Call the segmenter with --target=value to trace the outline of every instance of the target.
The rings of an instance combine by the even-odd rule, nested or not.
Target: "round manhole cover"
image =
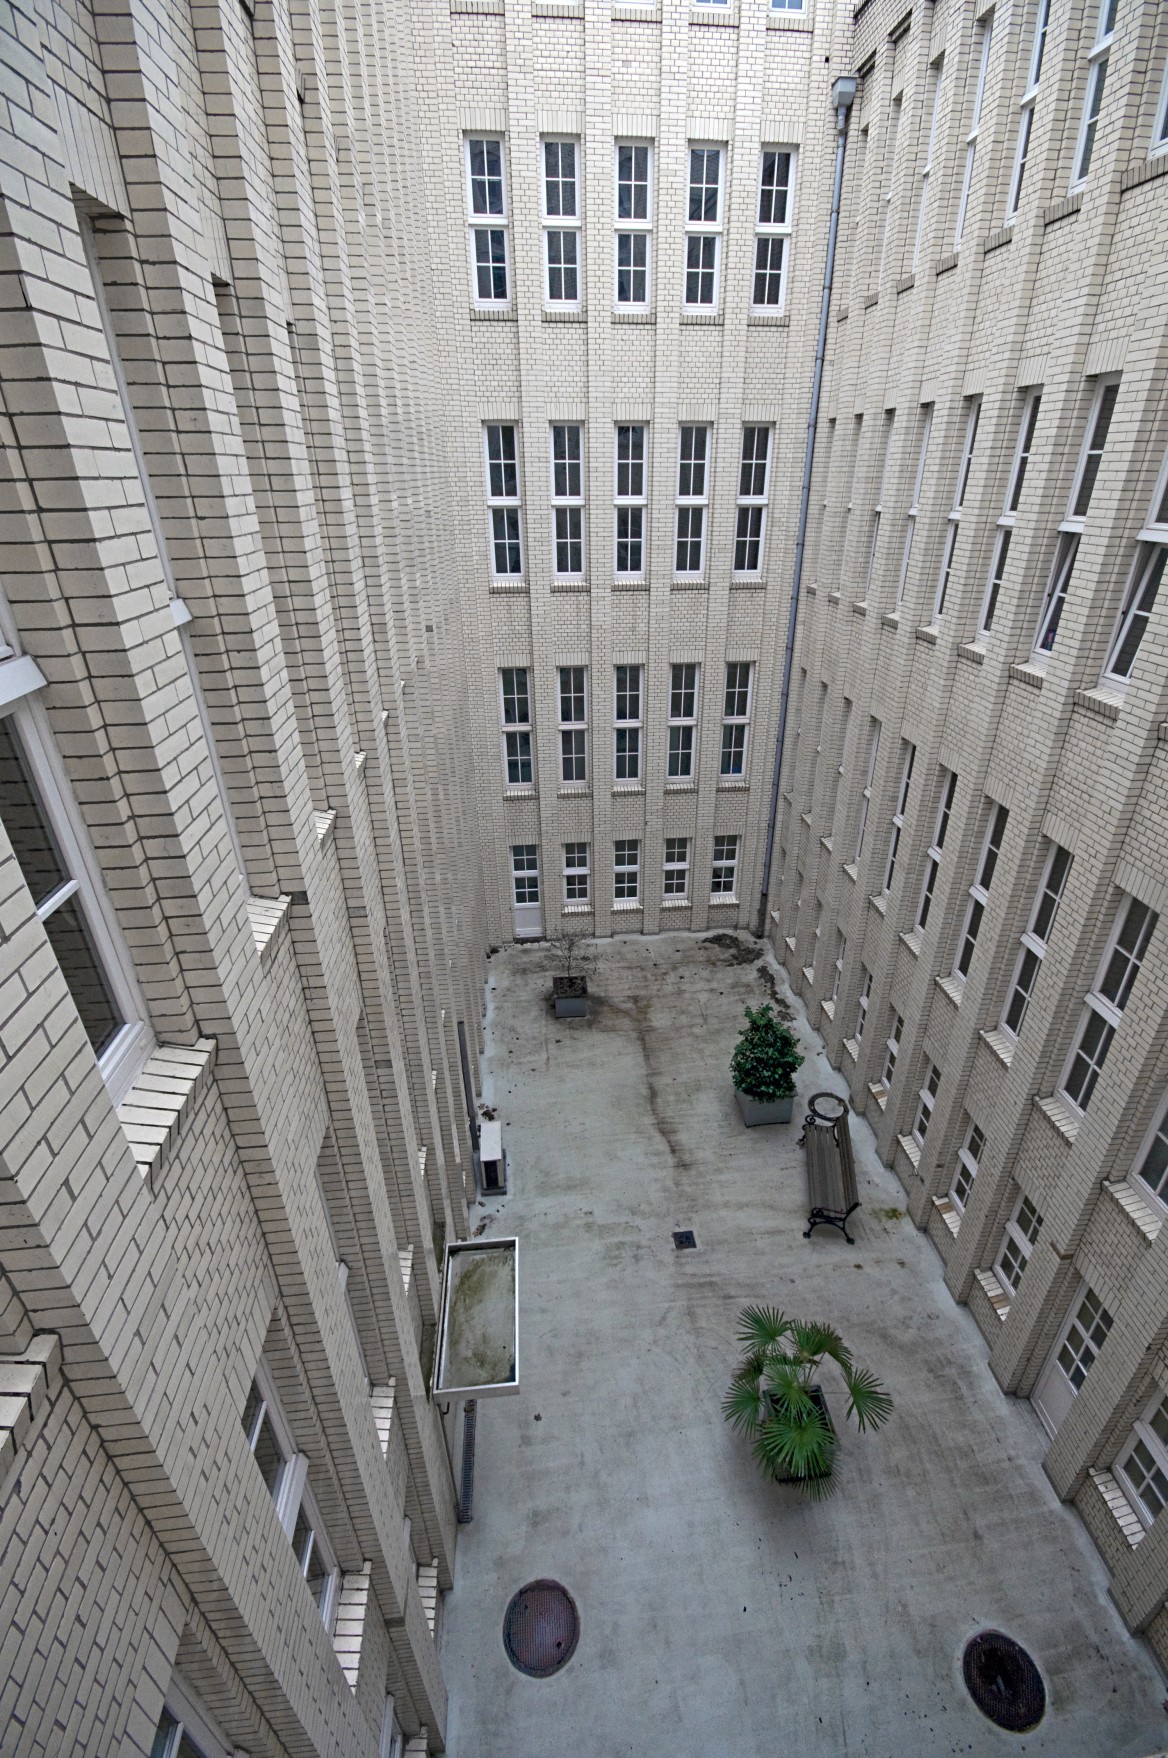
[[[973,1637],[965,1647],[962,1664],[965,1683],[975,1704],[995,1725],[1012,1732],[1026,1732],[1036,1727],[1043,1717],[1046,1705],[1045,1687],[1035,1663],[1020,1645],[1002,1632],[989,1629]]]
[[[575,1650],[579,1634],[579,1616],[574,1602],[563,1586],[549,1578],[529,1582],[512,1599],[505,1614],[503,1634],[507,1656],[516,1669],[535,1679],[549,1677],[566,1664]]]

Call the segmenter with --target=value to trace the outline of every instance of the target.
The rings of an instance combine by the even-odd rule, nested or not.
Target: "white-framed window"
[[[830,1000],[833,1006],[838,998],[842,980],[847,948],[847,939],[842,930],[837,929],[836,936],[836,956],[833,962],[833,983]]]
[[[666,899],[687,899],[689,892],[689,839],[685,837],[666,837],[664,843],[663,880],[663,894]]]
[[[717,145],[691,144],[689,148],[688,192],[686,218],[684,293],[683,303],[688,308],[713,310],[718,302],[722,216],[722,173],[723,149]]]
[[[853,860],[853,865],[858,865],[863,852],[874,784],[881,734],[881,724],[874,717],[870,717],[868,757],[864,785],[861,791]]]
[[[911,500],[906,512],[906,525],[895,604],[898,612],[904,602],[926,469],[933,414],[933,404],[921,405],[921,435]]]
[[[871,971],[866,971],[859,999],[856,1024],[854,1032],[854,1041],[857,1046],[862,1042],[865,1027],[868,1008],[870,1004],[873,981],[873,977]]]
[[[1041,401],[1041,390],[1029,392],[1024,402],[1003,511],[997,521],[998,535],[979,621],[979,636],[987,635],[992,628],[1007,563],[1018,506],[1034,442],[1034,438]]]
[[[739,844],[738,834],[715,835],[711,887],[711,900],[724,901],[733,900],[736,895],[736,884]]]
[[[720,768],[720,776],[728,778],[741,778],[745,772],[752,699],[752,666],[750,662],[740,661],[727,663],[724,700]]]
[[[1022,936],[1022,947],[1015,970],[1007,1003],[1000,1023],[1011,1036],[1018,1036],[1046,952],[1050,934],[1072,861],[1071,852],[1054,843],[1045,864],[1027,929]]]
[[[1150,156],[1156,156],[1168,150],[1168,65],[1166,65],[1154,120]]]
[[[1013,221],[1019,206],[1030,149],[1036,101],[1046,45],[1051,0],[1036,0],[1034,36],[1028,66],[1027,84],[1021,100],[1017,141],[1006,212],[1007,222]]]
[[[872,510],[868,560],[862,599],[867,603],[871,590],[874,574],[887,480],[891,443],[896,411],[888,408],[884,413],[880,442],[879,456],[875,473],[876,495]]]
[[[1117,1472],[1130,1492],[1138,1514],[1146,1528],[1151,1526],[1168,1503],[1168,1395],[1157,1389],[1154,1397],[1134,1424],[1131,1437],[1115,1463]]]
[[[785,304],[787,268],[793,215],[795,152],[787,147],[763,146],[760,157],[752,304],[758,310],[783,311]]]
[[[953,244],[955,250],[960,246],[964,230],[976,157],[977,144],[981,121],[985,86],[993,32],[993,14],[991,11],[975,25],[973,59],[976,65],[976,79],[969,131],[966,138],[966,155]]]
[[[631,903],[640,902],[640,842],[636,839],[615,839],[614,844],[614,901]]]
[[[676,521],[675,574],[691,576],[698,575],[703,571],[705,516],[708,500],[708,460],[710,429],[704,425],[685,425],[679,428],[679,444]]]
[[[754,574],[761,571],[769,484],[771,430],[768,426],[748,425],[743,428],[738,487],[734,559],[733,569],[736,574]]]
[[[964,501],[968,485],[981,408],[981,398],[970,399],[961,460],[954,495],[948,518],[941,570],[935,596],[933,620],[937,621],[943,613],[952,572]]]
[[[574,841],[563,844],[563,866],[564,900],[566,904],[584,904],[590,900],[590,877],[589,846],[587,842]]]
[[[335,1619],[341,1573],[307,1482],[307,1458],[297,1452],[268,1374],[262,1362],[257,1368],[241,1417],[246,1440],[274,1503],[281,1526],[290,1541],[299,1566],[327,1629],[331,1632]]]
[[[918,1105],[911,1132],[913,1138],[918,1145],[923,1145],[931,1119],[940,1080],[940,1069],[930,1062],[927,1066],[925,1081],[918,1094]]]
[[[998,803],[993,811],[983,844],[976,880],[970,888],[970,901],[966,913],[953,974],[963,980],[968,974],[988,900],[988,893],[997,864],[1008,820],[1008,808]]]
[[[672,780],[692,777],[697,720],[698,665],[691,663],[673,663],[670,669],[670,688],[668,734],[667,777]]]
[[[1012,1295],[1016,1293],[1024,1271],[1043,1224],[1043,1219],[1030,1198],[1020,1194],[1006,1224],[999,1253],[993,1267],[999,1283]]]
[[[640,665],[616,665],[615,670],[615,711],[614,715],[615,777],[617,782],[638,782],[641,776],[642,686],[642,671]]]
[[[1110,377],[1099,381],[1091,404],[1084,440],[1073,483],[1066,516],[1060,524],[1054,560],[1049,577],[1034,645],[1033,659],[1041,660],[1053,650],[1073,573],[1084,523],[1091,501],[1118,396],[1119,379]]]
[[[580,306],[582,278],[582,247],[581,210],[578,174],[579,142],[572,139],[545,139],[541,144],[542,161],[543,233],[545,276],[544,295],[549,306],[560,309]]]
[[[914,744],[904,743],[903,748],[905,753],[895,809],[893,815],[889,851],[885,869],[883,889],[885,894],[890,892],[895,873],[911,784],[916,748]]]
[[[944,64],[944,57],[940,56],[930,65],[925,101],[927,121],[925,139],[926,143],[924,160],[918,179],[917,216],[911,264],[914,271],[917,267],[924,238],[929,207],[929,192],[937,140],[937,132]]]
[[[485,423],[483,427],[484,457],[490,530],[492,572],[498,577],[515,577],[522,574],[523,566],[521,535],[519,473],[516,426],[510,424]]]
[[[511,846],[513,898],[515,905],[536,904],[540,902],[538,844],[522,844]]]
[[[581,425],[556,423],[551,425],[551,452],[554,571],[557,576],[579,576],[584,570],[583,514],[584,510],[583,429]]]
[[[1162,467],[1147,524],[1139,533],[1131,574],[1103,672],[1105,682],[1115,689],[1125,689],[1158,598],[1168,552],[1168,462],[1167,458]]]
[[[395,1701],[392,1695],[387,1695],[385,1705],[379,1749],[378,1758],[403,1758],[405,1741],[404,1734],[396,1717],[395,1708]]]
[[[174,1673],[167,1688],[164,1706],[156,1728],[149,1758],[232,1758],[232,1750],[216,1728],[209,1715],[179,1676]]]
[[[570,786],[582,786],[588,781],[588,697],[586,668],[578,666],[559,667],[559,718],[561,753],[561,783]]]
[[[883,283],[889,235],[889,220],[894,188],[898,143],[903,111],[903,91],[898,91],[891,98],[881,155],[881,170],[877,237],[872,259],[876,266],[876,275],[874,285],[877,289]]]
[[[473,303],[480,307],[499,307],[509,303],[508,216],[503,140],[497,137],[468,137],[465,142],[470,259]]]
[[[770,0],[770,6],[772,11],[794,14],[804,13],[806,0]]]
[[[957,1164],[949,1191],[950,1201],[958,1213],[964,1213],[979,1167],[985,1144],[984,1132],[972,1120],[968,1120],[968,1126],[957,1152]]]
[[[1098,123],[1101,111],[1106,79],[1118,8],[1118,0],[1100,0],[1097,14],[1095,36],[1088,58],[1088,73],[1082,118],[1076,148],[1072,188],[1076,188],[1086,180],[1091,166]]]
[[[1160,1113],[1138,1155],[1132,1173],[1161,1206],[1168,1208],[1168,1105]]]
[[[902,1016],[892,1010],[890,1031],[885,1041],[885,1053],[878,1085],[881,1092],[887,1098],[894,1075],[899,1052],[904,1023]]]
[[[641,576],[644,570],[644,529],[647,499],[646,478],[646,427],[640,424],[617,424],[615,433],[615,571],[617,575]]]
[[[1136,898],[1127,898],[1120,906],[1092,991],[1088,992],[1076,1039],[1063,1075],[1060,1091],[1080,1110],[1087,1109],[1158,920],[1158,914]]]
[[[1088,1287],[1079,1304],[1057,1355],[1057,1363],[1077,1395],[1111,1329],[1113,1318],[1094,1291]]]
[[[616,306],[645,307],[650,303],[653,208],[652,195],[653,148],[648,142],[616,142],[615,147],[615,176],[616,196],[614,269]]]
[[[951,816],[957,781],[957,772],[942,772],[943,777],[935,827],[934,839],[927,852],[925,873],[915,926],[918,932],[925,930],[930,913],[946,835]]]
[[[499,678],[503,765],[506,784],[511,787],[532,786],[534,782],[532,718],[527,668],[500,668]]]

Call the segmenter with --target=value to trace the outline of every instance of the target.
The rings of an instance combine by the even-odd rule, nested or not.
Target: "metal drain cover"
[[[679,1250],[696,1249],[697,1245],[695,1231],[688,1229],[674,1231],[672,1235],[675,1249]]]
[[[963,1655],[962,1667],[965,1684],[975,1704],[995,1725],[1012,1732],[1027,1732],[1037,1726],[1043,1717],[1046,1705],[1045,1687],[1034,1661],[1020,1645],[1002,1632],[987,1629],[967,1642]]]
[[[540,1579],[527,1584],[512,1598],[505,1615],[503,1633],[505,1650],[513,1666],[522,1673],[533,1678],[548,1678],[565,1665],[575,1651],[579,1635],[579,1616],[574,1601],[562,1585],[550,1579]]]

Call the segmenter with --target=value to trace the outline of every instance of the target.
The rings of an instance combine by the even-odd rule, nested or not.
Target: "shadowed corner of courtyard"
[[[1164,1683],[1145,1645],[1127,1635],[1107,1594],[1107,1571],[1074,1511],[1058,1503],[1041,1465],[1046,1439],[1028,1403],[1004,1397],[990,1375],[980,1332],[943,1286],[940,1260],[904,1214],[901,1186],[877,1159],[868,1126],[852,1119],[861,1207],[850,1222],[856,1245],[826,1227],[804,1240],[808,1199],[799,1121],[812,1091],[843,1088],[778,967],[748,937],[667,935],[599,943],[587,1020],[555,1020],[547,1000],[553,963],[544,947],[508,949],[490,962],[484,1097],[498,1108],[511,1165],[510,1193],[472,1211],[472,1228],[520,1239],[520,1395],[479,1403],[473,1523],[461,1528],[454,1589],[444,1603],[441,1643],[450,1696],[451,1758],[612,1758],[777,1758],[781,1755],[1059,1754],[1061,1758],[1145,1758],[1168,1738]],[[737,1313],[752,1300],[833,1325],[895,1399],[888,1426],[863,1436],[843,1420],[846,1397],[833,1369],[823,1379],[841,1441],[835,1494],[820,1503],[763,1479],[745,1442],[723,1422],[720,1403],[737,1357]],[[792,1124],[746,1130],[726,1071],[745,1008],[767,997],[793,1021],[805,1056]],[[1034,1656],[1047,1687],[1047,1714],[1032,1733],[999,1731],[973,1706],[960,1675],[964,1643],[986,1627],[1006,1631]],[[562,1582],[579,1608],[580,1638],[571,1660],[548,1680],[525,1677],[507,1661],[501,1627],[511,1595],[539,1577]],[[677,1229],[693,1229],[696,1250],[675,1250]]]

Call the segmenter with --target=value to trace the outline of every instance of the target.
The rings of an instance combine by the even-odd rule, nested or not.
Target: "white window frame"
[[[1033,448],[1042,397],[1041,387],[1028,392],[1023,404],[1003,509],[997,520],[998,535],[979,619],[978,638],[983,638],[991,632],[1003,579],[1021,494]]]
[[[691,839],[686,836],[664,838],[663,873],[663,897],[666,902],[678,903],[689,900],[690,854]]]
[[[1158,600],[1168,553],[1168,459],[1166,455],[1158,477],[1147,522],[1137,535],[1137,546],[1115,630],[1110,643],[1101,681],[1113,694],[1124,694]],[[1126,660],[1126,670],[1116,670],[1116,664],[1121,659]]]
[[[857,1020],[853,1040],[858,1049],[862,1041],[866,1022],[866,1016],[870,1003],[873,984],[873,975],[871,971],[865,971],[865,979],[858,1002]]]
[[[1020,1192],[1005,1225],[1000,1246],[993,1265],[993,1272],[1004,1292],[1012,1299],[1016,1294],[1026,1267],[1041,1231],[1043,1219],[1032,1199]],[[1007,1261],[1017,1269],[1007,1269]]]
[[[538,843],[510,845],[512,899],[515,907],[541,904],[541,893]],[[526,894],[522,897],[518,896],[521,883]],[[534,897],[529,894],[533,881],[535,890]]]
[[[508,186],[506,159],[506,144],[503,135],[468,133],[464,137],[463,147],[466,205],[468,221],[468,255],[472,304],[477,309],[496,310],[509,308],[511,303],[511,275]],[[501,187],[501,212],[495,215],[487,209],[475,211],[471,152],[475,144],[496,144],[499,149],[499,179]],[[502,296],[483,296],[479,289],[477,246],[476,235],[480,233],[497,232],[501,234],[503,254],[502,263],[505,290]],[[488,175],[482,180],[489,183],[494,180]],[[493,243],[487,247],[493,252]],[[493,271],[493,256],[490,266]]]
[[[1155,158],[1168,151],[1168,63],[1166,63],[1155,114],[1150,152],[1148,157]]]
[[[645,554],[647,542],[647,506],[648,426],[644,423],[621,423],[614,424],[614,573],[620,579],[643,578],[645,571]],[[631,558],[631,544],[636,544],[640,565],[621,569],[620,565],[622,540],[630,547],[627,559]],[[639,434],[640,458],[620,459],[621,433],[629,433],[628,445],[631,452],[637,443],[633,436]],[[623,540],[620,535],[621,513],[629,514],[630,535]],[[633,492],[638,467],[640,486],[639,491]],[[630,534],[635,524],[638,534],[635,538]],[[622,471],[624,486],[627,492],[622,492]]]
[[[773,446],[773,429],[766,423],[748,423],[743,426],[739,457],[735,540],[733,574],[758,576],[764,569],[767,514]],[[761,487],[758,482],[759,461],[756,455],[747,458],[748,443],[757,450],[761,434],[764,451]],[[751,566],[751,547],[755,558]]]
[[[949,513],[941,568],[933,608],[933,624],[938,623],[944,610],[953,567],[964,502],[968,486],[981,411],[981,396],[967,399],[968,406],[961,460],[952,503]]]
[[[847,938],[843,931],[837,927],[836,934],[836,955],[833,965],[834,974],[833,979],[833,984],[829,1000],[833,1006],[837,1003],[842,980],[847,948]]]
[[[530,669],[524,665],[497,669],[502,760],[504,784],[508,791],[519,790],[535,791],[535,751]],[[517,688],[507,691],[505,681],[507,674],[523,677],[523,696],[526,700],[527,720],[508,719],[508,695],[514,700],[517,712],[522,702]],[[524,738],[526,738],[526,762],[530,773],[527,779],[521,778],[524,759]],[[511,762],[520,770],[520,779],[511,779]]]
[[[253,1388],[259,1395],[260,1401],[253,1415],[251,1429],[243,1428],[249,1449],[253,1451],[264,1416],[268,1418],[284,1463],[272,1499],[281,1527],[290,1543],[294,1543],[298,1520],[302,1511],[312,1532],[313,1547],[318,1548],[325,1562],[325,1582],[317,1606],[326,1630],[331,1634],[335,1620],[340,1588],[340,1569],[321,1517],[319,1507],[308,1485],[308,1458],[296,1449],[290,1426],[284,1414],[269,1371],[261,1358],[253,1376]],[[305,1576],[311,1556],[311,1548],[303,1558],[296,1552],[298,1565]]]
[[[1091,1286],[1085,1285],[1076,1299],[1073,1312],[1064,1330],[1055,1359],[1076,1396],[1095,1362],[1115,1320]],[[1062,1361],[1065,1354],[1081,1374],[1077,1385],[1071,1376],[1073,1371]],[[1091,1357],[1083,1368],[1084,1356],[1089,1352]],[[1096,1328],[1102,1328],[1102,1335],[1096,1338]],[[1084,1315],[1084,1308],[1090,1308],[1093,1302],[1095,1307]],[[1074,1332],[1081,1341],[1072,1340]]]
[[[750,747],[750,727],[753,704],[754,667],[751,661],[727,661],[723,700],[722,735],[719,774],[721,780],[745,780]],[[742,706],[742,670],[746,672],[745,687],[745,707]]]
[[[874,781],[882,729],[881,723],[870,715],[869,750],[865,782],[861,791],[853,863],[857,868],[862,856],[874,787]]]
[[[925,160],[918,177],[919,187],[916,224],[911,262],[911,267],[914,272],[919,263],[928,212],[928,198],[937,141],[937,130],[944,71],[944,55],[936,58],[929,68],[929,91],[926,98],[926,106],[929,115]]]
[[[942,783],[935,825],[935,834],[926,856],[926,868],[914,928],[917,933],[925,931],[930,913],[945,840],[952,812],[957,782],[957,771],[941,772],[948,777]]]
[[[797,149],[790,146],[764,144],[760,150],[755,209],[755,242],[752,272],[752,309],[758,312],[781,313],[785,310],[794,212],[794,201]],[[776,183],[771,190],[765,187],[763,181],[769,155],[775,158]],[[776,272],[770,261],[776,242],[780,259],[777,274],[777,297],[769,297]],[[787,160],[785,186],[776,182],[782,158]],[[783,191],[780,219],[773,218],[781,187]],[[766,298],[758,299],[760,275],[763,280]],[[761,260],[765,249],[768,260],[764,266]],[[771,217],[764,219],[764,210],[769,209]]]
[[[324,1578],[319,1599],[313,1596],[326,1631],[331,1635],[334,1629],[339,1602],[341,1579],[340,1567],[322,1518],[318,1504],[306,1481],[289,1535],[300,1571],[310,1592],[308,1569],[314,1553],[318,1553],[324,1565]],[[303,1556],[295,1550],[296,1525],[301,1515],[310,1531],[311,1536],[308,1548]]]
[[[582,212],[583,186],[580,139],[575,137],[551,135],[540,138],[539,145],[541,225],[542,229],[541,251],[543,264],[543,297],[545,308],[551,311],[578,311],[582,307],[584,278]],[[561,186],[567,181],[561,172],[551,176],[547,153],[549,147],[556,148],[562,157],[563,148],[570,148],[572,156],[571,186],[575,210],[572,214],[553,213],[548,205],[549,181]],[[576,262],[553,265],[551,258],[551,241],[555,237],[571,239]],[[575,295],[554,294],[552,290],[553,275],[557,270],[565,278],[571,270],[575,275]]]
[[[880,1078],[877,1084],[878,1091],[887,1099],[890,1091],[900,1050],[900,1042],[904,1027],[904,1019],[894,1009],[890,1009],[892,1016],[892,1027],[885,1041],[885,1055]]]
[[[959,1215],[964,1213],[975,1180],[980,1167],[980,1162],[985,1146],[985,1133],[970,1117],[966,1132],[957,1151],[957,1163],[948,1194],[951,1205]]]
[[[686,206],[685,233],[685,254],[683,264],[682,303],[684,310],[714,313],[718,312],[720,299],[721,251],[726,174],[726,149],[725,144],[691,140],[687,145],[685,196]],[[716,153],[718,174],[714,218],[690,218],[693,188],[693,156],[695,152]],[[711,278],[711,295],[709,299],[689,299],[691,274],[698,274],[698,289],[701,293],[701,277],[709,274]],[[701,249],[699,267],[690,268],[691,239],[710,241],[711,251],[707,253],[704,243]],[[704,258],[712,253],[712,263],[708,267]],[[708,161],[703,161],[703,177],[708,167]],[[704,190],[710,186],[704,182],[699,187]]]
[[[590,845],[585,841],[570,841],[563,844],[563,893],[565,908],[578,908],[591,904],[590,861]]]
[[[615,141],[614,146],[614,191],[613,300],[615,310],[646,310],[651,306],[653,294],[654,148],[650,141],[631,139]],[[622,152],[634,153],[633,178],[627,181],[632,192],[631,205],[636,206],[635,191],[640,181],[636,176],[635,154],[643,151],[646,156],[646,212],[644,216],[620,215],[620,195],[621,189],[620,162]],[[622,238],[643,241],[644,257],[644,298],[620,299],[621,243]],[[631,277],[642,270],[641,265],[631,262],[625,270]],[[629,253],[635,256],[636,246],[632,242]],[[630,279],[630,292],[635,288],[635,282]]]
[[[584,491],[586,462],[583,424],[576,422],[552,422],[549,428],[553,574],[558,578],[581,578],[587,568],[585,540]],[[561,544],[568,548],[568,567],[561,567]],[[577,550],[579,566],[571,566],[573,546]],[[562,442],[565,455],[557,458],[557,446]],[[574,443],[578,451],[575,459],[570,455]]]
[[[895,420],[895,409],[885,409],[880,442],[881,452],[876,496],[872,510],[868,560],[861,602],[868,603],[873,581],[888,475],[892,436]]]
[[[619,787],[640,787],[643,775],[644,668],[638,664],[627,665],[617,664],[614,668],[614,782]],[[620,717],[621,697],[627,710],[635,696],[636,713]],[[622,732],[625,736],[623,753],[620,749]],[[621,775],[622,762],[627,773]],[[623,673],[625,687],[621,689]]]
[[[792,16],[804,13],[806,9],[806,0],[770,0],[770,10]]]
[[[1059,524],[1055,554],[1045,593],[1031,658],[1032,664],[1044,669],[1054,647],[1073,574],[1082,533],[1096,485],[1118,400],[1119,374],[1108,374],[1099,378],[1093,394],[1064,519]],[[1096,444],[1100,422],[1104,422],[1102,439]],[[1096,459],[1093,474],[1088,478],[1092,459]],[[1108,400],[1108,392],[1113,389],[1116,395]],[[1104,419],[1105,402],[1109,405]]]
[[[672,662],[670,669],[670,686],[667,743],[667,783],[693,779],[696,752],[699,699],[700,667],[696,662]]]
[[[1158,1386],[1153,1397],[1134,1422],[1130,1438],[1117,1458],[1115,1469],[1121,1479],[1130,1503],[1146,1529],[1150,1529],[1159,1514],[1168,1503],[1168,1394]],[[1152,1471],[1140,1461],[1146,1487],[1153,1471],[1158,1473],[1164,1487],[1164,1494],[1156,1493],[1157,1507],[1149,1507],[1144,1501],[1131,1466],[1140,1446],[1144,1451]],[[1163,1432],[1158,1432],[1154,1425],[1158,1418]]]
[[[903,740],[905,751],[900,785],[898,791],[897,804],[893,814],[889,852],[887,860],[882,891],[885,897],[890,893],[898,860],[900,843],[904,825],[916,753],[915,745]]]
[[[1030,149],[1036,102],[1048,31],[1051,0],[1037,0],[1034,35],[1028,65],[1027,85],[1020,102],[1018,132],[1006,210],[1006,224],[1012,224],[1018,211]]]
[[[970,126],[966,139],[966,152],[962,184],[954,235],[953,250],[960,249],[967,215],[981,121],[985,86],[993,34],[994,13],[991,11],[978,20],[975,26],[975,36],[980,35],[980,47],[976,50],[977,74]]]
[[[1134,1161],[1130,1176],[1139,1181],[1142,1192],[1149,1196],[1160,1211],[1168,1212],[1168,1101],[1160,1107]],[[1158,1177],[1155,1183],[1145,1173],[1154,1152],[1161,1163],[1157,1169]]]
[[[403,1758],[405,1741],[404,1734],[397,1720],[395,1700],[392,1695],[387,1695],[383,1715],[382,1727],[379,1745],[378,1758]]]
[[[970,902],[967,906],[952,973],[955,980],[962,983],[966,980],[988,902],[988,894],[996,868],[1008,823],[1008,809],[1002,804],[991,802],[991,813],[983,841],[976,879],[969,889]]]
[[[1035,987],[1073,861],[1071,852],[1053,842],[1045,862],[1026,930],[1021,937],[1021,950],[1017,958],[999,1028],[1014,1040],[1019,1035]],[[1009,1022],[1016,995],[1021,997],[1020,1010],[1013,1026]]]
[[[739,833],[720,833],[714,835],[710,903],[737,902],[737,879],[740,845]]]
[[[1124,893],[1098,967],[1094,985],[1087,994],[1074,1039],[1059,1082],[1059,1094],[1081,1114],[1085,1112],[1096,1087],[1158,921],[1158,913],[1128,894]],[[1114,999],[1102,992],[1115,954],[1123,957],[1126,962],[1118,989],[1119,999]],[[1144,912],[1137,919],[1137,930],[1133,950],[1120,952],[1119,943],[1131,914],[1137,911]],[[1068,1087],[1080,1055],[1084,1059],[1085,1075],[1078,1089],[1081,1098],[1074,1097]]]
[[[894,609],[899,612],[904,602],[915,535],[916,522],[919,515],[933,419],[934,404],[921,405],[923,412],[923,425],[911,501],[906,512],[906,530]]]
[[[560,739],[560,789],[587,789],[590,777],[588,741],[589,723],[589,686],[588,669],[583,666],[559,666],[557,670],[557,696]],[[570,764],[573,770],[582,764],[583,774],[569,776],[566,771]],[[578,692],[575,687],[578,673],[581,687]],[[565,706],[570,707],[570,718],[565,717]],[[569,687],[565,690],[566,675]],[[581,711],[577,717],[577,704]],[[580,740],[580,749],[575,748]]]
[[[173,1673],[166,1690],[162,1715],[169,1715],[175,1725],[169,1730],[166,1744],[162,1749],[161,1758],[178,1758],[184,1737],[203,1758],[232,1758],[233,1748],[228,1745],[211,1720],[208,1713],[193,1695],[185,1682],[177,1673]],[[154,1737],[155,1743],[162,1728],[161,1715]]]
[[[1088,56],[1088,69],[1081,120],[1076,143],[1071,191],[1077,190],[1084,185],[1089,174],[1104,91],[1118,8],[1118,0],[1100,0],[1094,40]]]
[[[483,422],[482,427],[482,446],[487,513],[488,549],[491,574],[496,578],[515,582],[523,580],[526,560],[523,528],[519,430],[516,422]],[[498,566],[498,546],[502,543],[509,549],[514,541],[518,554],[519,568],[500,570]],[[514,539],[504,523],[502,537],[498,536],[496,515],[500,513],[507,514],[514,513]],[[490,457],[491,436],[498,432],[500,456],[496,461]],[[501,492],[496,493],[492,484],[492,468],[500,470]],[[509,464],[514,470],[514,494],[507,492],[507,471]],[[507,434],[511,435],[512,459],[506,458]]]
[[[614,908],[640,907],[641,897],[640,887],[641,847],[639,838],[614,839]],[[627,889],[631,882],[632,890]]]
[[[925,1081],[918,1093],[918,1106],[911,1131],[912,1139],[917,1143],[918,1147],[923,1146],[931,1120],[941,1076],[941,1072],[938,1066],[930,1061],[927,1065]]]
[[[675,578],[695,579],[704,576],[707,551],[707,520],[709,501],[709,485],[712,466],[712,427],[705,423],[683,423],[678,428],[678,455],[675,502],[676,508],[673,566]],[[684,541],[687,547],[686,562],[691,564],[693,547],[697,545],[697,565],[680,566],[680,547]],[[693,536],[693,522],[696,513],[698,536]],[[692,449],[690,458],[685,457],[687,442]],[[700,484],[698,491],[694,490],[695,476]],[[682,536],[683,516],[685,521],[686,537]]]

